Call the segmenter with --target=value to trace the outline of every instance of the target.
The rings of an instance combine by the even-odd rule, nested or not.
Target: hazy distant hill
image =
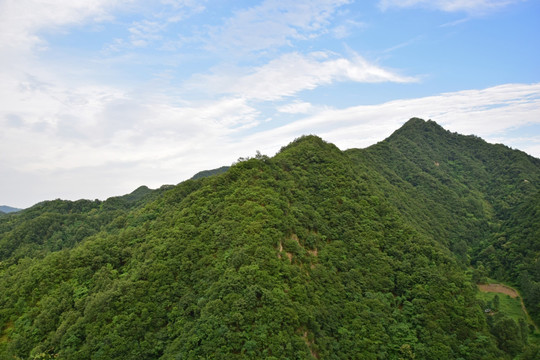
[[[538,339],[526,323],[518,323],[502,311],[486,316],[474,282],[488,275],[519,287],[531,314],[538,320],[540,287],[538,245],[540,160],[501,145],[491,145],[476,137],[449,133],[434,122],[412,119],[389,138],[369,148],[343,151],[315,136],[304,136],[284,147],[275,157],[259,156],[236,163],[222,173],[152,190],[142,187],[130,194],[101,201],[56,201],[40,203],[14,217],[0,218],[0,358],[125,359],[496,359],[535,359],[538,355]]]
[[[8,213],[20,211],[21,209],[16,208],[8,206],[3,205],[1,206],[0,207],[0,212],[4,213]]]

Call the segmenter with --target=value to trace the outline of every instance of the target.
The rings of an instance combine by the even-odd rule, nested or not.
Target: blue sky
[[[536,0],[342,0],[282,1],[170,0],[152,1],[130,0],[0,0],[0,203],[23,208],[46,199],[104,198],[127,193],[143,184],[153,187],[181,182],[199,171],[233,163],[240,157],[253,156],[257,150],[269,156],[301,134],[316,134],[344,149],[368,146],[384,139],[411,117],[431,118],[451,131],[478,135],[491,142],[500,142],[540,158],[540,2]]]

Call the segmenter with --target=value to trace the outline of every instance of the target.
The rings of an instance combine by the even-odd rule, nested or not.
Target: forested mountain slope
[[[0,260],[4,266],[15,263],[22,258],[28,258],[43,257],[51,252],[67,248],[71,248],[84,239],[101,231],[109,232],[117,228],[123,227],[127,216],[132,210],[153,199],[170,187],[164,186],[157,190],[151,190],[145,186],[141,186],[131,193],[123,196],[109,198],[105,201],[93,200],[64,201],[59,199],[40,203],[19,213],[9,215],[0,221]]]
[[[259,155],[231,166],[226,172],[153,191],[143,187],[130,195],[104,201],[48,202],[0,219],[0,358],[119,359],[284,359],[460,359],[500,359],[522,354],[522,359],[534,358],[535,345],[526,345],[526,335],[515,333],[508,339],[493,330],[475,297],[477,290],[464,270],[492,244],[498,257],[495,231],[518,243],[522,235],[512,230],[519,226],[535,226],[516,214],[535,215],[539,204],[517,190],[525,184],[537,187],[538,161],[529,157],[515,170],[526,172],[528,183],[523,182],[501,196],[494,188],[484,192],[470,175],[468,165],[457,161],[462,179],[454,179],[454,169],[424,149],[423,158],[413,158],[417,148],[423,147],[423,131],[441,132],[441,141],[463,137],[447,133],[435,124],[414,119],[388,139],[369,149],[343,152],[315,136],[302,137],[285,147],[273,158]],[[516,246],[516,254],[526,253],[524,261],[533,264],[539,258]],[[462,237],[470,225],[481,237]],[[536,229],[530,231],[526,240],[535,243]],[[455,144],[456,155],[462,156],[462,143]],[[538,280],[530,269],[529,282]],[[510,275],[514,263],[502,272]],[[433,220],[432,215],[446,217]]]
[[[538,212],[540,204],[540,160],[502,145],[492,145],[475,136],[465,136],[448,132],[434,122],[412,119],[387,139],[365,150],[348,150],[349,155],[358,162],[369,165],[384,178],[379,187],[391,202],[399,207],[410,225],[426,233],[450,248],[463,264],[478,267],[487,275],[519,286],[535,320],[540,323],[540,236],[540,217]]]

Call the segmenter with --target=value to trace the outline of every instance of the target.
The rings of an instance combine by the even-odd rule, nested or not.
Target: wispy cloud
[[[161,34],[166,27],[167,24],[162,22],[152,21],[146,19],[141,21],[135,22],[132,25],[129,29],[130,37],[130,42],[133,46],[138,47],[146,47],[149,43],[163,39]]]
[[[350,59],[339,57],[334,54],[323,52],[318,52],[305,55],[296,52],[283,55],[262,66],[250,70],[246,73],[239,73],[233,74],[229,71],[220,71],[216,74],[196,76],[191,82],[191,86],[204,83],[204,87],[216,92],[226,94],[232,94],[250,99],[268,101],[278,100],[286,97],[293,96],[302,91],[315,89],[320,86],[342,81],[348,81],[366,83],[393,82],[403,83],[416,81],[414,77],[403,76],[369,62],[358,54],[354,54]],[[242,69],[238,72],[246,71]]]
[[[109,44],[109,49],[120,50],[124,47],[146,47],[150,45],[157,45],[159,49],[171,48],[170,43],[178,43],[178,34],[169,30],[172,26],[194,15],[202,12],[206,9],[204,5],[205,1],[179,0],[162,0],[155,9],[149,5],[148,11],[138,12],[143,17],[132,22],[128,29],[129,33],[129,41],[121,38],[116,38],[110,46]]]
[[[45,46],[44,40],[37,35],[37,31],[48,30],[59,30],[62,26],[81,24],[88,21],[97,22],[112,18],[111,11],[121,5],[126,5],[130,0],[97,0],[93,1],[79,0],[61,0],[50,2],[46,2],[34,0],[9,0],[0,2],[0,46],[3,52],[8,50],[20,52],[32,50],[39,45]]]
[[[331,27],[331,32],[336,39],[343,39],[347,37],[356,30],[361,29],[367,27],[365,23],[349,19],[339,24],[332,28]]]
[[[270,49],[287,45],[292,41],[303,40],[311,38],[327,32],[327,26],[338,8],[351,2],[348,0],[307,0],[289,1],[267,0],[261,4],[248,9],[238,11],[221,26],[212,28],[208,48],[220,49],[227,48],[237,51],[266,51]]]
[[[158,3],[139,0],[60,0],[50,1],[28,0],[7,0],[0,2],[0,48],[4,57],[9,56],[23,58],[33,51],[46,49],[48,45],[43,34],[47,32],[62,32],[69,27],[111,22],[120,14],[130,13],[138,15],[127,28],[127,38],[120,38],[112,39],[110,44],[106,48],[118,50],[128,47],[144,47],[152,43],[161,43],[166,41],[165,31],[172,25],[204,10],[204,1],[184,0],[162,0]]]
[[[416,6],[440,10],[448,12],[455,12],[462,11],[470,13],[483,13],[502,8],[509,5],[521,2],[524,0],[380,0],[379,5],[382,10],[386,10],[390,8],[401,8],[416,7]]]
[[[470,16],[465,18],[462,18],[457,20],[445,23],[439,26],[442,28],[456,26],[467,22],[471,20]]]
[[[409,46],[417,42],[423,37],[421,36],[417,36],[414,38],[409,40],[393,46],[384,50],[383,49],[383,53],[391,53],[395,51]]]

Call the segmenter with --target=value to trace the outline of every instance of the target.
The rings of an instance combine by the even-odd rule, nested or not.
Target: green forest
[[[241,159],[231,166],[199,173],[190,180],[152,190],[144,186],[127,195],[100,200],[46,201],[19,212],[0,215],[0,359],[474,359],[540,359],[540,193],[540,160],[502,145],[492,145],[479,138],[449,132],[434,122],[413,118],[385,140],[370,147],[344,151],[314,135],[300,137],[271,157],[259,154]],[[517,288],[530,316],[520,312],[519,301],[479,292],[477,284],[490,280]]]

